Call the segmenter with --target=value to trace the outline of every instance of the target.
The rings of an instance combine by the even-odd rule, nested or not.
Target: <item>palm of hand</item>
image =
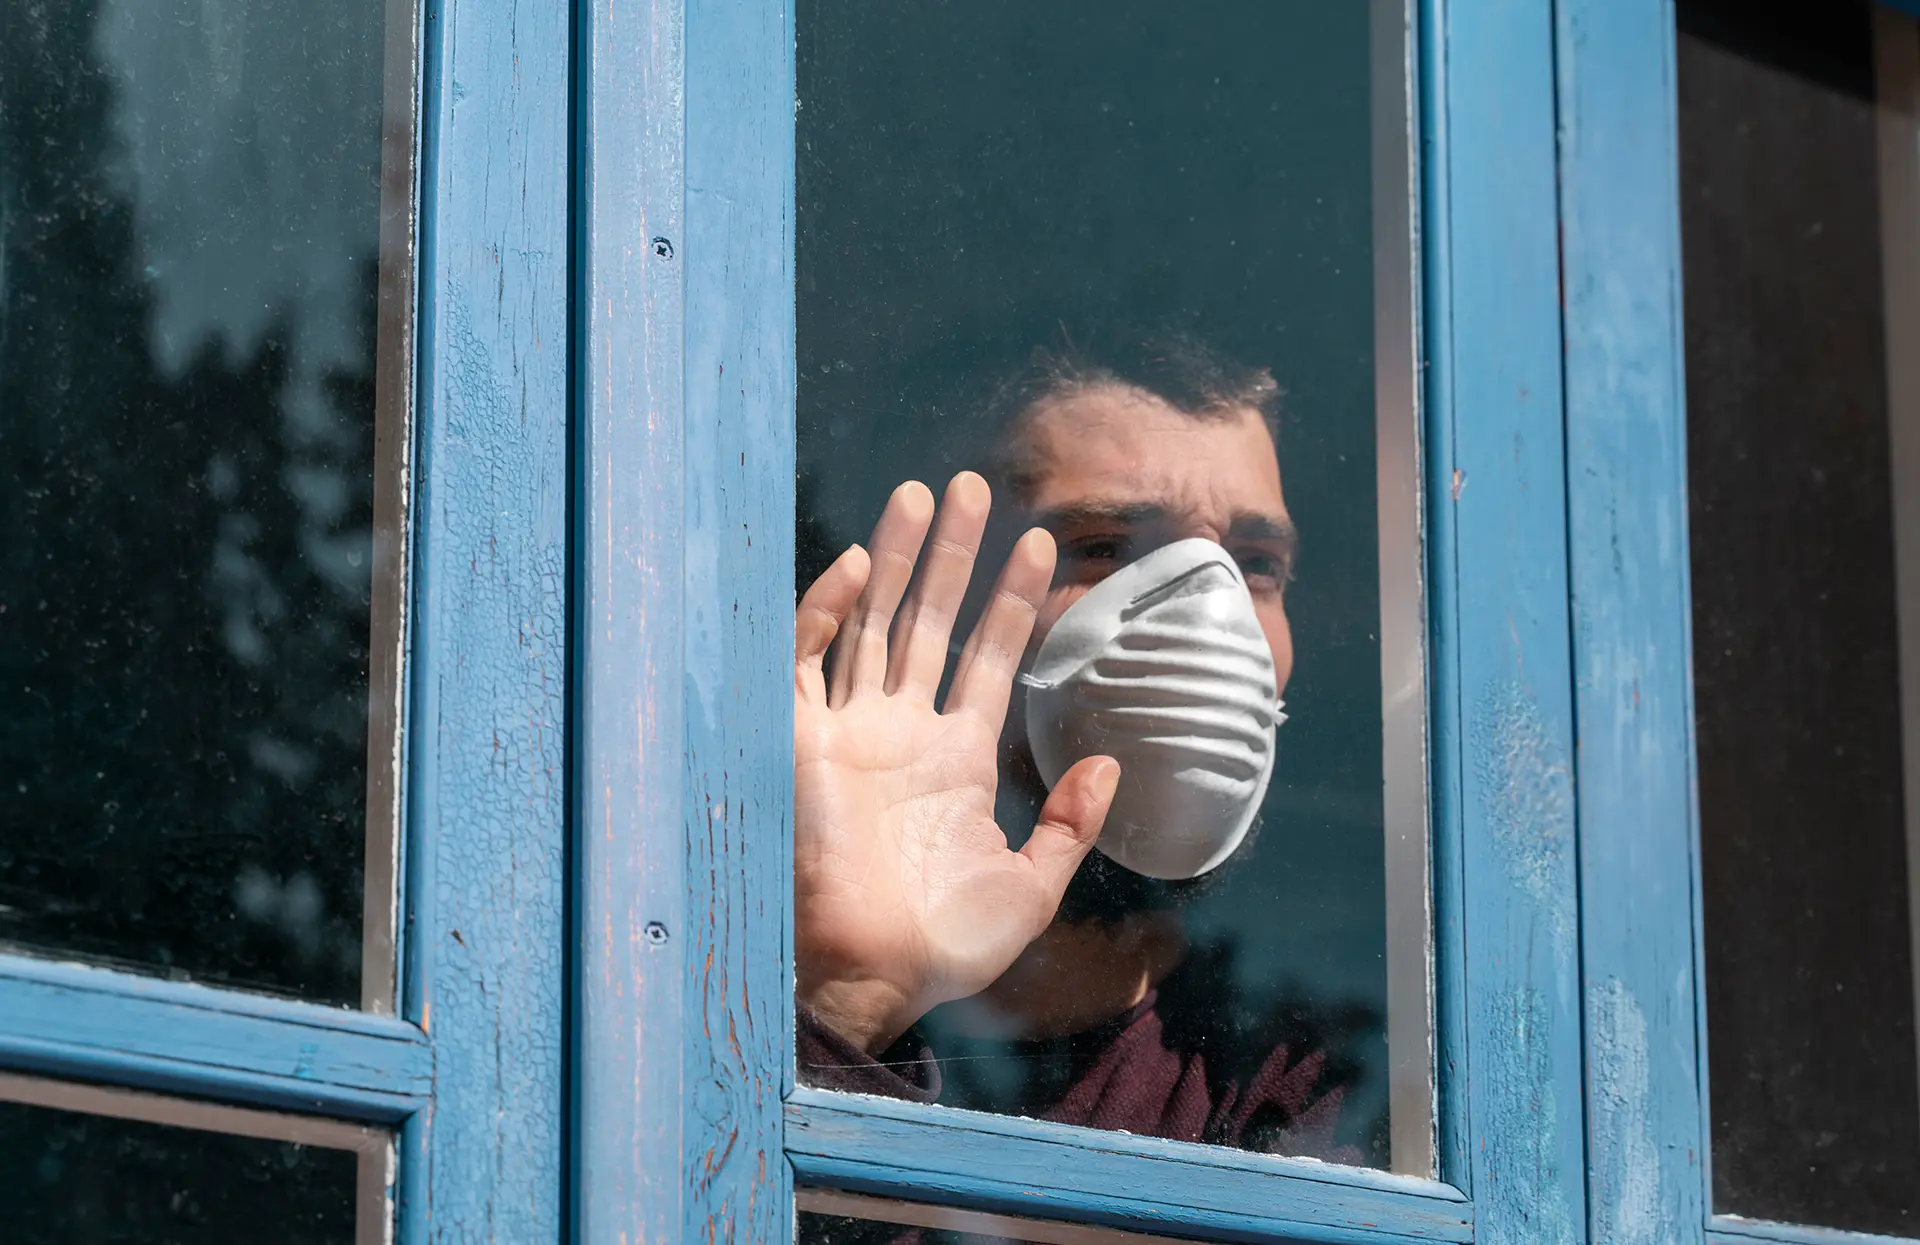
[[[936,1004],[977,992],[995,980],[1047,926],[1072,875],[1097,836],[1118,779],[1118,767],[1108,758],[1085,758],[1058,781],[1029,840],[1015,853],[994,821],[999,736],[1017,667],[1053,573],[1052,539],[1037,529],[1018,541],[958,662],[943,711],[933,703],[947,665],[949,634],[972,569],[990,501],[984,480],[965,472],[953,481],[932,542],[933,500],[921,484],[902,485],[873,532],[874,554],[852,547],[810,587],[796,609],[795,724],[795,888],[796,974],[800,999],[851,1040],[877,1051]],[[906,597],[924,543],[929,548],[914,595]],[[831,693],[823,669],[828,646],[836,653]]]
[[[795,850],[797,949],[802,964],[863,967],[915,1001],[916,1011],[974,993],[989,984],[1018,956],[1052,911],[1053,903],[1029,859],[1011,850],[995,819],[997,732],[971,713],[939,714],[926,702],[874,694],[837,708],[796,705]]]

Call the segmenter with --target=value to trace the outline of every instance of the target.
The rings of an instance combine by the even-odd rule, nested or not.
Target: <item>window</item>
[[[565,707],[566,393],[566,324],[567,16],[552,11],[508,17],[393,3],[6,3],[0,11],[0,653],[0,1179],[9,1197],[9,1239],[243,1240],[380,1242],[488,1223],[507,1240],[553,1239],[561,1221]]]
[[[1910,1240],[1917,1100],[1907,583],[1917,4],[1724,5],[1703,0],[1212,0],[1192,6],[847,3],[0,1],[0,1177],[28,1240],[151,1239],[399,1240],[1686,1242]],[[962,905],[945,933],[997,938],[968,974],[928,974],[865,1030],[844,988],[880,977],[828,935],[892,912],[883,888],[853,886],[824,926],[820,862],[877,840],[829,841],[814,761],[837,681],[908,692],[922,728],[980,690],[950,669],[1008,562],[1037,619],[1006,632],[960,785],[985,864],[1005,870],[1050,799],[1064,800],[1049,883]],[[800,599],[857,542],[879,553],[914,625],[881,626],[851,580],[825,610],[871,626],[865,673],[795,621]],[[979,528],[970,591],[917,589],[894,551],[961,563]],[[1090,1067],[1139,1032],[1148,1058],[1087,1104]]]
[[[11,1174],[16,1230],[33,1243],[88,1238],[153,1240],[240,1239],[264,1222],[276,1223],[279,1238],[304,1242],[348,1242],[385,1240],[388,1234],[391,1138],[381,1130],[327,1121],[317,1122],[233,1108],[180,1103],[122,1091],[5,1077],[6,1100],[0,1106],[0,1160]]]
[[[5,942],[159,973],[392,1011],[398,722],[409,443],[413,182],[411,87],[387,127],[378,2],[321,12],[303,5],[249,6],[220,23],[178,6],[108,3],[75,7],[9,6],[12,168],[6,346],[6,570],[5,779],[16,819],[7,844]]]
[[[1570,538],[1578,711],[1583,985],[1587,1025],[1589,1165],[1595,1239],[1856,1240],[1912,1233],[1902,1219],[1912,1066],[1906,877],[1897,691],[1899,670],[1891,498],[1901,491],[1887,448],[1901,391],[1899,303],[1880,299],[1900,287],[1912,132],[1897,85],[1914,26],[1891,7],[1679,4],[1676,12],[1583,9],[1565,25],[1562,102]],[[1873,1046],[1870,1056],[1839,1049],[1855,1036]]]
[[[1864,3],[1759,15],[1708,4],[1680,6],[1679,77],[1696,746],[1699,764],[1706,1028],[1714,1210],[1734,1215],[1908,1236],[1920,1233],[1920,1129],[1910,863],[1919,862],[1903,686],[1920,666],[1902,593],[1915,576],[1911,527],[1913,400],[1900,357],[1913,340],[1915,126],[1912,101],[1920,39],[1912,19]]]
[[[1573,1239],[1586,1221],[1580,1129],[1540,1127],[1582,1101],[1557,280],[1551,21],[1544,5],[1514,16],[1467,4],[1436,11],[1220,4],[1156,24],[1090,24],[1077,42],[1047,14],[1007,10],[998,23],[928,7],[673,10],[593,9],[583,15],[581,209],[590,220],[582,260],[579,714],[582,975],[576,1011],[580,1234],[788,1239],[795,1207],[847,1219],[847,1198],[870,1198],[865,1219],[916,1225],[951,1209],[989,1217],[959,1229],[1051,1240],[1079,1229],[1242,1239]],[[795,1064],[795,970],[805,950],[793,889],[795,553],[816,565],[861,538],[898,481],[924,471],[936,489],[982,456],[957,422],[931,420],[943,384],[988,384],[1001,369],[967,353],[996,331],[1018,352],[1044,340],[997,316],[1010,273],[1039,264],[1035,293],[1069,280],[1121,303],[1126,272],[1158,273],[1167,310],[1182,311],[1180,248],[1285,248],[1285,229],[1261,237],[1254,206],[1215,205],[1224,240],[1184,232],[1182,187],[1165,185],[1182,134],[1198,168],[1239,140],[1234,111],[1282,99],[1326,120],[1319,150],[1345,195],[1321,218],[1349,247],[1335,263],[1318,233],[1304,266],[1347,302],[1296,330],[1346,344],[1298,365],[1341,393],[1299,437],[1354,438],[1327,452],[1319,537],[1352,554],[1312,590],[1345,597],[1352,615],[1347,735],[1306,736],[1354,781],[1351,817],[1374,827],[1375,865],[1336,874],[1314,901],[1332,908],[1372,888],[1374,955],[1388,951],[1390,895],[1414,896],[1398,934],[1414,947],[1412,1009],[1395,1010],[1392,967],[1369,967],[1387,1022],[1427,1041],[1426,976],[1433,975],[1432,1035],[1411,1117],[1389,1114],[1385,1163],[1401,1166],[1399,1122],[1432,1110],[1432,1157],[1397,1172],[1037,1120],[978,1097],[958,1107],[822,1088]],[[1389,820],[1380,643],[1384,582],[1430,625],[1429,704],[1407,707],[1431,723],[1423,797]],[[1224,110],[1217,124],[1186,117],[1143,162],[1121,130],[1169,107],[1159,94],[1032,93],[1018,70],[1052,57],[1161,67],[1182,108]],[[1415,394],[1382,392],[1381,353],[1423,342],[1422,456],[1395,458],[1395,512],[1383,519],[1378,431],[1379,409],[1414,410]],[[1387,236],[1421,260],[1422,295],[1383,322],[1374,249]],[[1314,81],[1213,83],[1181,58],[1203,52],[1244,65],[1261,43]],[[1140,200],[1084,214],[1090,239],[1079,238],[1070,169],[1096,184],[1102,160],[1119,187],[1157,177]],[[1383,156],[1372,124],[1412,113],[1427,145]],[[1168,214],[1164,254],[1114,262],[1130,245],[1154,210]],[[1050,247],[992,236],[994,215],[1015,210]],[[1285,120],[1244,127],[1247,143],[1307,143]],[[1047,166],[1047,139],[1071,122],[1095,136]],[[1405,849],[1431,852],[1410,878],[1391,871]],[[1297,312],[1277,293],[1261,315]],[[1331,789],[1288,778],[1297,797]]]
[[[796,701],[796,965],[803,1083],[938,1101],[1427,1175],[1433,1172],[1423,643],[1404,6],[1223,7],[1199,21],[1149,5],[1088,15],[962,4],[862,13],[809,3],[796,9],[798,586],[826,597],[851,566],[829,567],[872,526],[871,577],[817,690]],[[1103,750],[1120,763],[1099,843],[1073,871],[1057,913],[1021,911],[1005,887],[1050,838],[1013,857],[1049,797],[1067,798]],[[987,589],[1019,583],[1031,555],[1054,566],[1022,663],[976,683],[962,643],[1008,644]],[[878,808],[868,826],[847,802],[883,781],[946,781],[971,745],[968,830]],[[869,612],[896,620],[891,656],[850,650]],[[917,555],[920,579],[893,613],[888,569]],[[861,954],[924,945],[928,971]],[[875,736],[899,739],[898,769],[877,770]],[[1052,554],[1015,541],[1024,527],[1043,529]],[[936,494],[945,491],[930,533],[917,507]],[[859,686],[868,660],[886,668],[869,695]],[[981,924],[1008,928],[1006,945],[979,937]]]

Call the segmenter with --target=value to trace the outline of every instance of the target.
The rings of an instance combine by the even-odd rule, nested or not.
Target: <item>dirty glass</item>
[[[1920,1088],[1916,1082],[1914,885],[1920,768],[1920,400],[1913,346],[1920,331],[1920,204],[1914,103],[1920,52],[1913,21],[1860,4],[1789,5],[1687,1],[1680,4],[1678,65],[1695,686],[1713,1203],[1717,1212],[1904,1236],[1920,1235]]]
[[[236,1245],[268,1239],[290,1245],[355,1245],[360,1156],[349,1150],[195,1129],[0,1100],[0,1186],[6,1193],[6,1239],[14,1245],[97,1245],[137,1241],[144,1245]]]
[[[377,598],[392,604],[393,540],[376,538],[376,463],[376,382],[381,300],[383,71],[390,33],[385,0],[0,0],[0,819],[0,945],[351,1004],[388,968],[363,979],[363,885],[391,838],[367,797],[391,776],[370,760],[370,705],[393,692],[371,647]],[[411,106],[402,92],[391,145],[411,143]],[[370,899],[379,927],[391,898]]]
[[[1412,1172],[1432,1171],[1417,424],[1413,403],[1406,5],[1285,2],[1072,6],[966,2],[814,3],[797,14],[797,424],[796,956],[799,1080],[810,1085]],[[1097,847],[1080,857],[1112,794]]]
[[[873,1218],[824,1214],[802,1211],[798,1213],[795,1238],[798,1245],[983,1245],[1012,1239],[945,1229],[923,1227]]]
[[[895,1202],[883,1199],[812,1190],[800,1192],[803,1204],[811,1203],[819,1209],[801,1209],[796,1216],[796,1245],[1036,1245],[1032,1237],[1064,1245],[1126,1245],[1130,1242],[1161,1240],[1076,1225],[992,1220],[942,1207]],[[1005,1235],[1016,1228],[1029,1236]]]

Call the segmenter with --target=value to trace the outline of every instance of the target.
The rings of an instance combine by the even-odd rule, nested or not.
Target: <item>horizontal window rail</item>
[[[401,1122],[427,1101],[434,1079],[433,1053],[426,1034],[408,1023],[381,1016],[65,963],[0,955],[0,1069],[84,1081],[101,1082],[288,1111],[383,1123]]]
[[[1472,1241],[1473,1209],[1459,1190],[1443,1183],[1308,1160],[1272,1156],[799,1087],[786,1102],[786,1145],[796,1184],[942,1204],[991,1214],[1073,1221],[1132,1232],[1232,1241],[1285,1239],[1333,1242]]]
[[[1758,1245],[1763,1241],[1781,1245],[1913,1245],[1914,1238],[1899,1237],[1750,1219],[1728,1215],[1715,1215],[1709,1221],[1707,1240],[1710,1245]]]

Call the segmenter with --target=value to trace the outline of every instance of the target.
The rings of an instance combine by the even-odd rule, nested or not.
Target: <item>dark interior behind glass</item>
[[[1917,1098],[1905,801],[1920,794],[1904,791],[1886,352],[1871,14],[1865,4],[1680,3],[1679,92],[1696,724],[1704,889],[1705,969],[1714,1209],[1725,1213],[1905,1235],[1920,1231],[1920,1104]]]
[[[1242,360],[1271,368],[1284,393],[1278,443],[1289,506],[1302,533],[1299,575],[1287,591],[1298,658],[1258,841],[1183,905],[1193,949],[1160,995],[1195,1031],[1178,1039],[1212,1051],[1220,1067],[1256,1060],[1277,1041],[1330,1054],[1329,1073],[1349,1094],[1340,1140],[1369,1164],[1387,1164],[1380,611],[1376,483],[1368,4],[1300,3],[1032,5],[1008,3],[805,3],[797,11],[798,582],[804,589],[848,543],[863,541],[893,486],[914,477],[940,489],[955,470],[982,466],[986,432],[976,414],[995,382],[1035,350],[1106,332],[1177,327]],[[936,1011],[923,1026],[943,1060],[945,1104],[1033,1112],[1080,1073],[1086,1053],[1069,1042],[1009,1043],[961,1031]],[[1124,880],[1096,854],[1081,868]]]
[[[1017,1239],[963,1232],[948,1228],[930,1228],[899,1223],[877,1217],[880,1211],[868,1212],[875,1217],[859,1217],[803,1211],[796,1216],[796,1242],[800,1245],[1025,1245]],[[1116,1241],[1126,1239],[1115,1234]]]
[[[0,0],[0,731],[0,942],[345,1003],[358,1002],[366,822],[369,607],[384,16],[381,0],[276,0],[215,8],[177,0]]]
[[[0,1101],[0,1190],[4,1190],[5,1239],[14,1245],[108,1245],[125,1241],[147,1245],[237,1245],[268,1240],[289,1245],[355,1245],[357,1154],[349,1151],[216,1133]]]

